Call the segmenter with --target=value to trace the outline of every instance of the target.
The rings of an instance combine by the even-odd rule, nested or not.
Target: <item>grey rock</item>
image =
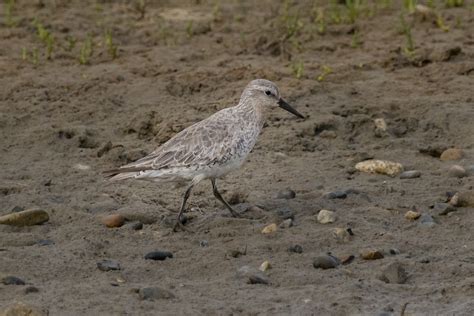
[[[280,191],[276,194],[276,198],[279,199],[294,199],[296,197],[296,193],[293,190],[289,189],[285,189]]]
[[[436,224],[433,217],[431,215],[427,214],[422,214],[420,218],[418,220],[419,226],[426,227],[432,227],[436,225]]]
[[[408,179],[419,178],[421,176],[421,172],[417,170],[409,170],[411,171],[406,171],[401,173],[400,175],[400,179]]]
[[[145,259],[153,260],[157,260],[162,261],[166,259],[167,258],[173,258],[173,254],[171,252],[167,251],[152,251],[154,252],[150,252],[145,255]]]
[[[158,287],[147,287],[145,288],[141,288],[138,293],[141,300],[147,300],[152,301],[162,299],[171,299],[175,298],[175,295],[171,292],[165,289]]]
[[[288,249],[288,252],[296,253],[300,254],[303,253],[303,247],[297,244],[292,246],[291,245]]]
[[[393,262],[383,269],[382,273],[381,274],[378,278],[384,282],[386,283],[401,284],[405,283],[408,277],[406,272],[403,266],[398,262]]]
[[[201,247],[209,247],[209,242],[206,240],[201,240],[199,243]]]
[[[21,279],[17,277],[13,276],[6,276],[1,279],[1,283],[5,285],[25,285],[26,283]]]
[[[343,199],[347,198],[347,191],[341,190],[335,190],[337,191],[330,192],[326,194],[325,195],[326,198],[331,199]]]
[[[467,175],[467,176],[471,177],[469,176],[474,176],[474,165],[471,165],[465,168]]]
[[[120,265],[118,261],[109,259],[107,259],[97,262],[97,265],[98,269],[102,271],[119,270],[121,269]]]
[[[289,219],[294,219],[294,212],[290,209],[286,207],[285,208],[277,209],[276,212],[278,217],[284,220]]]
[[[448,203],[435,203],[433,207],[433,210],[436,215],[446,215],[449,213],[457,211],[457,208]]]
[[[246,265],[247,266],[243,266],[238,270],[237,275],[239,278],[243,279],[249,284],[269,284],[269,281],[267,277],[264,273],[259,270]]]
[[[313,267],[317,269],[327,269],[336,268],[340,263],[340,261],[336,258],[330,255],[323,255],[316,257],[313,261]]]
[[[47,239],[41,239],[43,240],[38,240],[37,244],[40,246],[46,246],[53,245],[55,241]]]
[[[468,175],[465,169],[461,166],[457,165],[454,165],[449,169],[448,173],[450,177],[454,177],[461,178],[465,177]]]
[[[279,227],[282,228],[289,228],[293,226],[293,220],[290,218],[287,219],[280,223]]]

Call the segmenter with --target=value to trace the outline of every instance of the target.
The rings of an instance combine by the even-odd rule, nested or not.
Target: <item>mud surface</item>
[[[447,201],[447,192],[472,191],[474,176],[452,177],[448,170],[454,163],[467,169],[474,164],[474,15],[472,0],[457,8],[437,7],[442,20],[429,16],[403,14],[413,39],[412,53],[401,28],[402,5],[398,0],[388,7],[370,2],[351,24],[346,6],[307,2],[287,6],[277,1],[150,1],[143,11],[137,1],[17,1],[9,18],[6,4],[0,10],[0,215],[24,209],[40,208],[49,213],[49,222],[24,228],[0,225],[0,276],[17,276],[27,285],[0,285],[0,307],[19,301],[55,315],[258,314],[347,315],[399,315],[405,307],[405,315],[470,315],[474,309],[474,207],[459,207],[448,215],[438,217],[435,203]],[[195,232],[171,232],[170,224],[174,220],[184,188],[139,182],[106,183],[101,173],[144,156],[179,131],[222,108],[236,104],[245,85],[254,78],[266,78],[278,83],[283,96],[308,118],[300,120],[283,111],[273,112],[245,166],[219,182],[222,192],[247,218],[233,219],[212,194],[211,185],[206,181],[196,188],[190,200],[187,227]],[[370,157],[400,162],[406,170],[420,170],[420,178],[406,179],[357,172],[354,164]],[[144,224],[142,229],[104,227],[101,217],[117,213]],[[329,252],[340,260],[354,254],[352,262],[327,270],[313,268],[313,258]],[[252,284],[238,270],[245,266],[256,269],[267,259],[272,267],[261,275],[269,284]],[[461,148],[464,157],[457,161],[441,161],[440,152],[451,147]],[[265,236],[260,230],[272,223],[279,224],[290,216],[293,225]],[[408,210],[434,216],[433,225],[404,218]],[[393,263],[407,274],[391,284],[393,277],[379,277]],[[335,211],[336,222],[322,225],[316,218],[321,209]],[[146,253],[159,250],[172,252],[173,256],[163,261],[145,260]],[[120,270],[102,271],[96,264],[106,259],[119,261]],[[47,36],[38,36],[39,23],[55,37],[48,61]],[[377,260],[363,260],[359,253],[373,248],[385,256]],[[355,235],[339,241],[333,234],[334,228],[350,228]],[[160,287],[165,292],[154,301],[146,299],[149,287]],[[295,199],[276,199],[278,192],[289,187],[297,193]],[[385,120],[387,130],[376,130],[374,119]],[[109,31],[114,45],[107,45],[105,32]],[[302,254],[287,250],[300,244]],[[337,24],[337,11],[344,20]],[[87,55],[88,37],[92,51]]]

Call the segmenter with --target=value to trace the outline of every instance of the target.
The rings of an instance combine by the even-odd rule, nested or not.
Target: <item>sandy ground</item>
[[[473,191],[473,176],[451,177],[448,169],[455,164],[468,169],[474,164],[474,2],[466,0],[461,8],[446,8],[439,0],[437,10],[449,31],[443,30],[432,16],[404,15],[411,28],[414,52],[407,52],[407,36],[401,33],[401,0],[383,8],[382,1],[369,1],[353,23],[349,22],[347,6],[308,1],[286,4],[276,1],[150,1],[142,11],[138,1],[46,1],[17,1],[9,18],[5,3],[0,9],[0,215],[35,207],[47,211],[51,220],[41,225],[20,228],[0,224],[0,276],[17,276],[27,285],[0,284],[0,311],[18,301],[50,315],[287,315],[401,315],[458,315],[470,315],[474,309],[474,207],[459,207],[447,216],[438,216],[435,203],[447,201],[447,192]],[[234,219],[213,196],[209,182],[199,184],[190,200],[187,227],[195,232],[171,233],[170,224],[176,215],[184,188],[138,182],[106,183],[101,173],[144,156],[175,133],[225,107],[236,104],[245,85],[255,77],[276,81],[284,97],[307,118],[300,120],[281,110],[273,112],[245,166],[219,182],[223,193],[248,218]],[[355,164],[370,157],[400,162],[406,170],[420,170],[420,178],[404,179],[355,171]],[[354,254],[354,261],[333,269],[314,269],[313,258],[329,252],[340,260]],[[103,216],[117,213],[145,225],[138,231],[128,225],[109,229],[100,222]],[[256,269],[267,259],[273,267],[259,275],[269,284],[248,284],[248,277],[238,273],[239,269]],[[380,274],[392,263],[408,276],[399,283],[381,281]],[[408,220],[403,216],[410,210],[434,216],[434,225]],[[465,153],[459,161],[441,161],[439,153],[453,146]],[[147,287],[159,287],[169,298],[141,299],[139,292]],[[54,37],[52,56],[47,60],[47,40],[38,35],[38,22]],[[158,250],[172,251],[173,257],[162,261],[144,260],[146,253]],[[321,225],[316,218],[321,208],[336,212],[337,221]],[[119,261],[121,270],[103,272],[96,265],[104,258]],[[260,231],[271,223],[279,224],[290,216],[293,225],[266,235]],[[379,250],[385,258],[364,261],[359,254],[366,249]],[[350,228],[355,235],[341,241],[334,237],[334,228]],[[289,188],[297,192],[294,199],[277,198],[277,192]],[[109,30],[118,53],[115,59],[104,35]],[[384,118],[387,131],[375,131],[374,120]],[[332,199],[326,193],[348,189],[346,197]],[[85,54],[88,35],[92,42],[92,54]],[[287,250],[294,245],[302,246],[302,254]],[[86,63],[80,65],[81,50]]]

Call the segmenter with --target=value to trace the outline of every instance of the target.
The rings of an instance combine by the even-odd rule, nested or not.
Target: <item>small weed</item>
[[[404,7],[410,14],[415,12],[416,8],[417,1],[415,0],[403,0],[403,3]]]
[[[464,4],[464,0],[445,0],[445,5],[447,8],[456,7],[462,7]]]
[[[411,27],[406,21],[403,14],[400,15],[401,29],[401,33],[405,35],[406,40],[406,44],[403,50],[406,54],[410,56],[413,55],[414,49],[414,44],[412,36]]]
[[[32,63],[35,65],[37,65],[39,61],[39,53],[38,48],[35,47],[32,52]]]
[[[352,36],[351,43],[351,47],[354,48],[359,48],[362,44],[363,43],[361,39],[360,32],[356,30],[353,34]]]
[[[136,9],[139,13],[140,14],[138,18],[140,20],[144,18],[146,13],[147,1],[145,0],[137,0],[135,3],[135,7]]]
[[[26,61],[28,57],[27,49],[24,46],[21,51],[21,59],[24,61]]]
[[[450,28],[449,26],[445,24],[444,20],[441,15],[442,14],[437,14],[436,20],[436,24],[439,28],[445,32],[449,32]]]
[[[5,24],[9,27],[15,26],[16,24],[13,17],[13,11],[15,4],[15,0],[5,0],[5,16],[6,16],[5,20],[6,20]]]
[[[193,21],[191,20],[189,21],[188,22],[186,27],[186,31],[188,38],[191,38],[193,35]]]
[[[331,23],[336,24],[340,24],[344,21],[343,20],[341,12],[340,7],[337,3],[333,2],[331,2],[330,11],[330,19]]]
[[[356,21],[360,14],[361,10],[361,4],[362,0],[345,0],[346,7],[348,11],[347,12],[347,17],[349,22],[353,24]]]
[[[216,1],[213,8],[212,12],[213,20],[216,22],[218,22],[222,20],[222,13],[220,0],[216,0]]]
[[[118,51],[117,47],[113,41],[111,33],[109,29],[105,34],[105,43],[107,47],[108,52],[112,59],[113,59],[117,58],[118,54],[117,51]]]
[[[44,45],[46,49],[46,57],[47,59],[51,59],[53,51],[54,51],[55,40],[53,35],[40,23],[35,20],[33,23],[36,28],[38,38]]]
[[[314,10],[313,15],[314,15],[313,22],[316,24],[317,28],[317,32],[322,35],[323,34],[325,34],[327,28],[326,21],[324,13],[324,11],[322,8],[318,8]]]
[[[89,36],[88,35],[82,46],[80,50],[80,54],[79,59],[80,64],[84,65],[89,63],[89,60],[93,53],[93,42],[91,37]]]
[[[67,37],[66,35],[66,38],[67,46],[65,47],[66,51],[72,51],[74,48],[76,44],[77,40],[73,37],[68,35]]]
[[[391,7],[392,5],[392,0],[380,0],[378,1],[382,9],[386,9]]]
[[[326,76],[332,73],[334,71],[330,67],[326,65],[322,65],[322,73],[317,77],[317,81],[321,82],[325,80]]]
[[[297,79],[303,78],[302,77],[304,73],[304,65],[302,61],[300,61],[291,64],[291,68],[294,76],[295,76],[296,80]]]

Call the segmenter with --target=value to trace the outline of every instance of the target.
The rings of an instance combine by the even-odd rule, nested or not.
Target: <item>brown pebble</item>
[[[420,213],[413,211],[409,211],[405,213],[405,218],[409,220],[414,220],[418,219],[421,215]]]
[[[440,160],[445,161],[459,160],[460,159],[463,157],[463,152],[461,149],[455,148],[450,148],[443,151],[443,152],[440,157]]]
[[[362,258],[366,260],[375,260],[384,258],[383,253],[377,250],[365,250],[360,253],[361,258]]]
[[[106,226],[110,228],[121,227],[125,222],[125,218],[123,215],[119,214],[110,214],[112,215],[108,215],[102,218],[102,223]]]
[[[462,166],[458,165],[454,165],[452,166],[451,166],[448,172],[450,177],[453,177],[462,178],[467,176],[467,172],[466,171]]]
[[[263,228],[261,232],[263,234],[270,234],[276,231],[277,229],[277,225],[274,223],[271,224]]]
[[[474,205],[474,190],[469,190],[471,191],[465,191],[457,193],[458,198],[457,199],[457,205],[461,207],[473,207]]]

